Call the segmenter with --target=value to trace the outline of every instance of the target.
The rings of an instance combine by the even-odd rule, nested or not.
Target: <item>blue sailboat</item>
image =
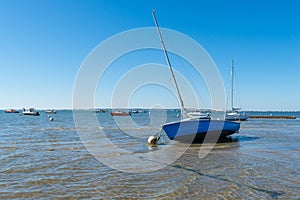
[[[196,141],[203,140],[206,136],[208,134],[213,134],[219,137],[225,137],[235,133],[238,132],[240,127],[240,123],[228,121],[221,120],[203,119],[197,118],[199,119],[193,118],[186,118],[179,121],[178,121],[167,123],[163,125],[163,129],[169,138],[169,139],[173,140],[188,141]]]
[[[156,26],[157,30],[163,49],[167,64],[168,64],[172,77],[180,103],[183,113],[183,119],[173,122],[166,123],[162,125],[162,128],[167,135],[169,139],[174,140],[195,142],[196,141],[204,139],[209,133],[210,136],[225,137],[235,133],[239,131],[240,127],[240,122],[235,122],[223,120],[214,120],[210,118],[194,117],[190,117],[186,111],[179,89],[172,67],[170,62],[166,48],[162,37],[154,11],[152,11],[153,18]]]

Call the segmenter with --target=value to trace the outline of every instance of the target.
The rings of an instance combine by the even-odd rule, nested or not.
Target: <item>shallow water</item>
[[[74,124],[73,116],[71,111],[60,111],[54,116],[54,121],[50,122],[46,114],[41,110],[41,116],[23,116],[19,114],[6,114],[1,111],[0,116],[1,123],[0,134],[0,199],[17,198],[62,198],[77,199],[81,198],[92,199],[135,199],[246,199],[300,199],[300,119],[292,120],[251,119],[241,124],[240,133],[234,135],[229,140],[216,144],[210,153],[205,158],[199,158],[199,148],[207,148],[205,144],[193,144],[174,162],[158,170],[145,173],[129,173],[116,170],[96,159],[83,144]],[[125,150],[133,155],[141,155],[167,148],[171,146],[176,147],[182,145],[175,142],[171,142],[166,139],[162,145],[150,147],[146,144],[147,137],[156,132],[158,128],[155,123],[151,125],[148,113],[141,113],[131,116],[139,127],[125,126],[125,132],[129,130],[130,134],[126,134],[115,124],[114,119],[107,113],[98,113],[97,118],[99,125],[110,141],[120,148]],[[133,161],[124,159],[123,164],[132,168],[139,167]],[[98,132],[91,128],[86,134],[93,137],[98,143],[97,136]],[[110,154],[108,158],[112,163],[123,155],[115,154]],[[165,163],[164,154],[153,158],[158,163]],[[169,119],[175,119],[176,111],[168,113]],[[83,112],[88,117],[92,112]],[[299,112],[292,115],[299,116]],[[146,161],[144,167],[148,167]]]

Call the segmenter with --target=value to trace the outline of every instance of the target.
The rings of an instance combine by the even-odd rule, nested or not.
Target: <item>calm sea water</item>
[[[240,133],[233,135],[231,139],[215,145],[211,152],[205,158],[199,158],[199,151],[203,144],[192,144],[181,157],[174,162],[158,170],[146,173],[129,173],[116,170],[96,159],[87,149],[82,142],[74,123],[72,111],[59,110],[51,123],[46,114],[41,110],[41,116],[23,116],[19,114],[6,114],[0,110],[0,158],[1,162],[0,171],[0,199],[19,198],[47,198],[88,199],[154,199],[294,199],[300,199],[300,112],[278,114],[283,115],[294,115],[299,118],[292,120],[252,119],[241,123]],[[148,126],[147,129],[133,129],[134,134],[140,134],[141,137],[127,136],[116,124],[113,118],[107,113],[98,113],[97,118],[101,129],[105,131],[109,139],[119,147],[127,150],[135,154],[144,154],[173,145],[175,147],[179,144],[165,140],[164,144],[153,147],[147,146],[147,137],[156,131],[157,127]],[[140,113],[132,116],[136,124],[144,126],[150,123],[149,113]],[[176,112],[169,111],[168,116],[171,120],[176,118]],[[132,160],[124,160],[123,164],[135,166]],[[108,157],[112,163],[119,155],[115,154]],[[155,157],[158,162],[162,162],[164,155]],[[91,115],[91,111],[82,111],[85,116]],[[89,134],[98,134],[91,130]]]

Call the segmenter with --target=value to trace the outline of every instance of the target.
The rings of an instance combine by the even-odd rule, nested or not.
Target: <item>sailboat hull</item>
[[[188,119],[190,120],[180,120],[182,121],[168,123],[163,125],[163,129],[167,135],[171,140],[188,141],[193,142],[199,140],[203,140],[207,134],[214,137],[225,137],[229,135],[231,135],[239,131],[240,127],[240,123],[228,121],[218,120],[193,119]]]

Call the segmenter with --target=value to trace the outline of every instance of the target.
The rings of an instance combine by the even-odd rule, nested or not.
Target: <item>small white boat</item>
[[[232,111],[226,114],[226,120],[233,121],[245,121],[247,120],[249,116],[244,113],[242,113],[237,109],[234,110],[234,108]]]
[[[56,114],[57,113],[56,110],[52,109],[53,110],[46,110],[45,113],[50,114]]]
[[[33,108],[31,108],[27,109],[23,108],[23,115],[27,115],[38,116],[41,114]]]
[[[132,114],[136,114],[140,112],[137,110],[133,110],[129,112]]]

